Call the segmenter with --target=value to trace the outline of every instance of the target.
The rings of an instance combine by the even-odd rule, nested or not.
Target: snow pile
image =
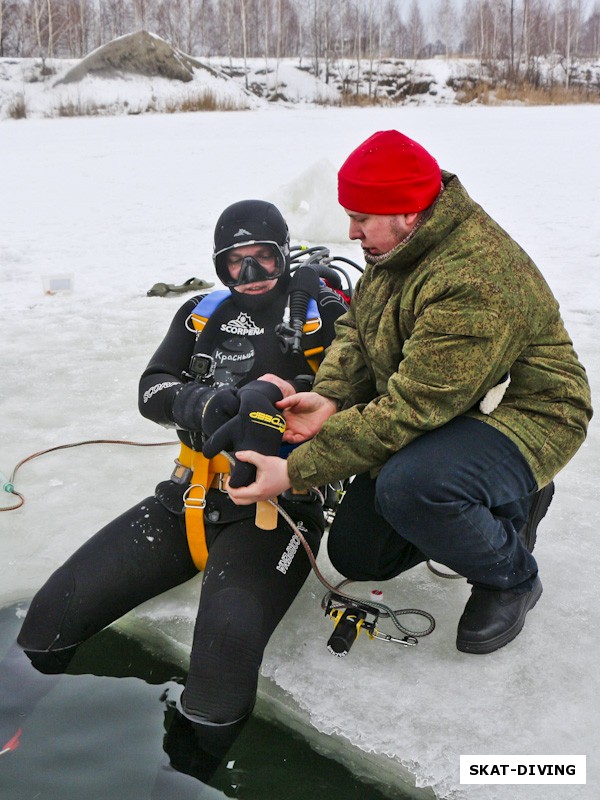
[[[287,220],[289,228],[301,244],[311,244],[322,241],[348,244],[348,217],[337,202],[337,172],[330,160],[325,158],[313,164],[286,184],[281,186],[268,198],[278,206]]]
[[[201,63],[173,47],[159,37],[144,30],[118,38],[96,49],[65,74],[58,83],[70,83],[82,80],[86,75],[93,73],[107,77],[119,77],[124,73],[132,73],[149,77],[158,76],[186,82],[192,80],[194,69],[201,68]]]
[[[600,254],[597,217],[600,166],[586,145],[586,133],[600,128],[600,107],[510,108],[459,107],[338,109],[270,106],[259,112],[12,121],[1,123],[0,270],[2,365],[0,407],[3,423],[0,468],[6,475],[20,459],[47,447],[94,438],[160,442],[174,438],[137,414],[137,380],[184,297],[146,297],[155,281],[179,283],[193,275],[216,281],[210,255],[214,223],[225,205],[246,197],[272,198],[290,216],[293,243],[329,244],[334,252],[361,262],[357,243],[343,243],[335,200],[335,172],[351,150],[375,131],[396,127],[425,145],[446,169],[457,172],[469,192],[533,255],[560,301],[563,317],[589,375],[594,397],[599,391]],[[411,649],[359,638],[346,660],[333,658],[325,648],[332,627],[319,608],[323,589],[312,576],[267,648],[261,683],[260,713],[276,716],[363,773],[401,787],[412,776],[422,796],[451,800],[589,800],[596,797],[600,776],[597,759],[599,702],[597,585],[600,508],[597,486],[600,444],[596,418],[584,447],[557,479],[556,497],[539,531],[536,551],[545,593],[528,618],[523,634],[503,650],[482,658],[459,653],[455,647],[456,626],[469,590],[464,582],[440,579],[422,566],[380,587],[392,607],[421,607],[436,616],[436,632]],[[111,518],[152,492],[156,483],[170,474],[177,447],[138,448],[95,445],[53,453],[25,464],[14,482],[27,499],[20,511],[0,514],[0,603],[30,597],[50,572]],[[459,785],[459,754],[588,754],[588,785],[541,786]],[[121,623],[148,642],[187,657],[200,582],[194,581],[146,605]],[[72,274],[73,292],[45,295],[42,275]],[[322,550],[318,563],[327,577],[338,580]]]

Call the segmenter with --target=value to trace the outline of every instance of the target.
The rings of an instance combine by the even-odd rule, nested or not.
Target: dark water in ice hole
[[[149,800],[158,765],[164,758],[162,747],[165,713],[164,691],[170,687],[172,695],[183,678],[181,668],[151,655],[136,641],[108,628],[81,648],[72,663],[69,674],[62,677],[25,722],[19,749],[0,757],[0,800]],[[211,790],[192,780],[193,788],[186,787],[185,800],[228,798],[255,800],[380,800],[391,797],[400,800],[406,796],[395,787],[386,793],[354,776],[346,767],[317,753],[300,736],[253,716],[211,781]],[[0,658],[7,651],[20,628],[19,604],[0,609]]]

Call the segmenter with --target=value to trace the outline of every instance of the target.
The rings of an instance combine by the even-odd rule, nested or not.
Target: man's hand
[[[286,430],[282,441],[293,444],[297,444],[306,441],[315,435],[330,416],[337,412],[338,408],[336,402],[315,392],[303,392],[289,396],[276,403],[276,406],[284,412],[286,423]]]
[[[235,488],[228,485],[227,490],[231,498],[236,505],[250,505],[254,503],[276,497],[291,486],[288,474],[286,460],[275,456],[266,456],[253,451],[239,451],[235,453],[235,457],[238,462],[243,462],[256,468],[256,478],[254,482],[248,485]]]

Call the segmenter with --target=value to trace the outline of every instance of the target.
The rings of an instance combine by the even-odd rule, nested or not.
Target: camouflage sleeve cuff
[[[310,441],[294,449],[290,454],[287,460],[288,474],[293,489],[304,491],[312,487],[318,485],[318,469],[310,450]]]

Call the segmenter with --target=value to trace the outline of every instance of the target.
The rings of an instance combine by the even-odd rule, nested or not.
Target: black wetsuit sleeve
[[[152,357],[142,375],[139,383],[138,402],[139,411],[145,418],[165,426],[174,427],[176,422],[173,416],[173,403],[185,380],[182,374],[188,369],[196,338],[195,332],[186,326],[186,321],[201,298],[197,297],[186,302],[176,313],[165,337]]]

